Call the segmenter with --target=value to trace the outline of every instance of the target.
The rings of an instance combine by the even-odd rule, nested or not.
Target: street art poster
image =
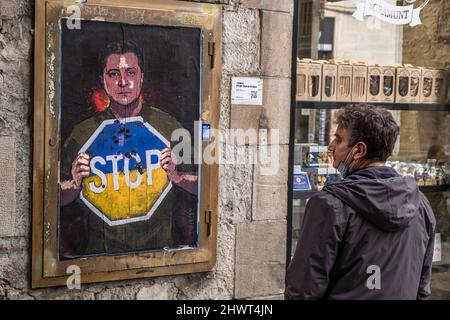
[[[172,151],[175,142],[170,139],[175,129],[188,131],[194,144],[195,121],[199,119],[202,50],[200,30],[193,28],[131,25],[123,23],[83,21],[81,29],[69,28],[69,24],[61,23],[60,118],[61,147],[59,157],[59,200],[58,247],[60,260],[98,255],[113,255],[137,252],[157,251],[183,247],[196,247],[198,240],[198,179],[200,167],[192,162],[179,164]]]
[[[33,149],[33,203],[31,288],[67,285],[70,290],[80,284],[212,271],[216,263],[218,187],[218,164],[199,160],[211,141],[205,138],[219,126],[219,88],[221,71],[222,7],[212,4],[163,0],[97,0],[70,2],[55,0],[35,1]]]

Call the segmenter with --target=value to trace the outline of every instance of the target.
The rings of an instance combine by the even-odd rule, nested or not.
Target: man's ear
[[[367,153],[367,145],[363,142],[359,142],[356,147],[356,153],[354,155],[355,159],[361,159],[366,157]]]

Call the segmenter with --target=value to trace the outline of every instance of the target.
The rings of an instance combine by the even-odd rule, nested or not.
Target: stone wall
[[[32,179],[33,65],[34,1],[20,0],[0,0],[0,160],[2,171],[0,182],[0,298],[15,299],[226,299],[281,298],[284,289],[286,242],[287,187],[290,99],[291,45],[293,17],[293,0],[251,0],[197,1],[223,4],[223,60],[220,99],[220,128],[263,128],[267,130],[280,129],[279,170],[277,176],[262,176],[258,165],[234,165],[220,166],[218,245],[217,263],[215,272],[208,273],[82,285],[82,290],[72,291],[65,288],[30,290]],[[230,84],[232,76],[255,76],[264,78],[264,107],[245,109],[230,105]],[[225,144],[226,150],[244,152],[259,145],[239,146],[232,144]]]

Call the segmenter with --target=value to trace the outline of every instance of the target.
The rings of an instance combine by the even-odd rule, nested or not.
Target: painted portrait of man
[[[179,128],[194,133],[194,121],[199,119],[201,52],[201,36],[198,30],[183,28],[146,27],[111,23],[85,22],[80,30],[70,30],[63,28],[62,40],[61,101],[60,201],[59,226],[59,252],[61,260],[93,255],[110,255],[142,251],[163,250],[185,246],[195,247],[197,243],[198,203],[198,179],[199,169],[192,163],[176,165],[172,150],[171,134]]]

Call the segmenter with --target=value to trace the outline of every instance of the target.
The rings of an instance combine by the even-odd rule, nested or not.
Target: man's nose
[[[120,77],[118,84],[121,88],[122,86],[122,88],[127,86],[128,84],[128,79],[127,81],[126,77]]]

